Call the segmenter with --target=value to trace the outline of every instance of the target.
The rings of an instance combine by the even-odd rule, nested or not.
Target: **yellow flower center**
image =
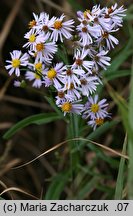
[[[34,20],[30,21],[28,25],[30,29],[31,28],[33,27],[36,26],[36,22],[37,21]]]
[[[35,79],[41,79],[41,73],[42,75],[41,71],[37,71],[35,74]]]
[[[47,76],[50,80],[51,79],[55,78],[57,73],[54,68],[52,68],[47,72]]]
[[[99,110],[99,105],[97,104],[92,104],[91,106],[91,110],[93,113],[97,113]]]
[[[41,71],[42,69],[42,64],[43,63],[39,62],[35,64],[35,69]]]
[[[29,38],[29,42],[33,43],[34,41],[35,43],[36,38],[35,34],[31,34]]]
[[[83,14],[85,19],[88,19],[88,13],[90,13],[90,10],[86,10],[86,12],[85,10]]]
[[[60,29],[62,26],[62,22],[60,21],[55,21],[54,26],[55,29]]]
[[[36,70],[35,75],[35,79],[41,79],[42,75],[42,64],[43,63],[39,62],[35,64],[35,68]]]
[[[44,44],[42,43],[40,43],[36,45],[36,49],[39,53],[39,51],[43,51],[44,49]]]
[[[19,59],[13,59],[12,62],[12,67],[17,68],[19,67],[21,62],[20,61]]]
[[[67,82],[66,87],[68,90],[73,90],[74,88],[74,84],[72,83],[70,83],[70,87],[68,89],[68,84]]]
[[[65,102],[61,107],[62,111],[65,112],[70,112],[72,108],[72,104],[69,102]]]
[[[100,118],[97,118],[95,121],[96,125],[100,126],[101,125],[104,123],[104,119]]]

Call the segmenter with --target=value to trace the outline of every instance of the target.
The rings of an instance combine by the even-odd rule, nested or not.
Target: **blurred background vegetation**
[[[24,35],[28,29],[27,25],[32,18],[32,12],[38,13],[45,11],[51,15],[59,16],[64,12],[68,18],[73,17],[75,12],[80,9],[83,10],[91,8],[94,4],[101,4],[101,6],[109,6],[117,2],[119,5],[123,5],[128,9],[127,15],[124,19],[124,26],[116,35],[121,43],[111,52],[112,64],[105,73],[103,71],[104,85],[98,91],[102,98],[106,97],[110,104],[110,111],[112,114],[112,119],[94,132],[77,118],[76,123],[79,127],[78,135],[101,144],[114,150],[118,153],[122,152],[126,154],[126,147],[128,142],[127,135],[130,137],[129,141],[132,146],[133,140],[130,136],[132,127],[127,123],[129,118],[133,123],[132,88],[131,82],[133,43],[133,32],[132,28],[133,20],[133,5],[131,0],[127,1],[101,0],[84,1],[80,0],[55,1],[47,0],[1,0],[0,3],[0,192],[13,189],[2,195],[3,199],[32,199],[31,195],[41,199],[121,199],[132,198],[133,191],[128,197],[129,188],[132,186],[132,174],[133,170],[131,165],[128,172],[128,160],[120,157],[112,151],[108,151],[95,145],[91,142],[79,141],[78,145],[80,145],[78,163],[78,171],[73,176],[71,173],[71,164],[69,148],[69,144],[67,143],[32,163],[24,167],[16,169],[12,168],[31,160],[42,153],[63,141],[67,139],[67,125],[63,120],[59,120],[43,125],[31,125],[19,131],[10,140],[5,140],[1,137],[9,128],[19,121],[29,116],[40,113],[47,113],[52,111],[52,107],[47,102],[38,91],[35,91],[31,88],[20,89],[13,86],[13,78],[9,77],[7,72],[4,67],[6,59],[9,59],[9,52],[15,49],[20,49],[24,43]],[[45,90],[41,88],[41,93]],[[129,147],[131,153],[133,149]],[[14,190],[22,190],[20,192]]]

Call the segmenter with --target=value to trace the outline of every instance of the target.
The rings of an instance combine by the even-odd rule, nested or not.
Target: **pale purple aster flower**
[[[61,62],[62,63],[57,63],[54,67],[50,68],[47,72],[46,70],[46,76],[44,82],[47,87],[49,85],[47,84],[53,85],[57,90],[62,88],[62,85],[64,82],[62,75],[62,73],[66,70],[66,66],[63,66],[65,65]]]
[[[74,20],[63,21],[65,17],[63,13],[60,17],[61,18],[57,18],[54,23],[53,27],[51,28],[52,30],[51,39],[56,42],[58,41],[58,39],[62,42],[63,42],[63,38],[70,39],[72,36],[73,35],[69,32],[73,31],[74,26],[73,23],[74,25]]]
[[[88,97],[89,95],[96,91],[97,87],[98,84],[99,86],[99,80],[97,76],[89,76],[87,77],[87,76],[80,79],[81,84],[79,88],[78,86],[77,88],[81,93],[83,95]]]
[[[42,42],[46,41],[46,37],[47,39],[49,38],[49,34],[47,32],[47,36],[46,34],[44,38],[44,34],[39,34],[37,30],[33,29],[34,30],[31,30],[27,33],[25,34],[24,38],[25,38],[29,41],[23,45],[23,47],[27,47],[28,48],[29,46],[30,51],[34,51],[33,50],[35,51],[36,45],[39,43],[44,43]]]
[[[87,124],[91,126],[93,129],[94,130],[96,130],[97,127],[100,126],[104,124],[104,118],[94,118],[96,119],[92,119],[87,122]]]
[[[91,11],[91,15],[95,17],[100,17],[104,14],[105,8],[102,8],[101,10],[100,5],[96,5],[94,6],[93,6]]]
[[[39,43],[36,43],[34,47],[34,50],[30,51],[29,50],[29,54],[37,59],[37,61],[41,61],[46,62],[44,63],[48,65],[51,64],[53,57],[53,56],[57,51],[57,44],[56,46],[55,42],[47,42],[48,38],[49,38],[48,35],[46,35],[43,37],[43,41]]]
[[[78,88],[75,88],[73,83],[71,83],[69,89],[67,84],[66,84],[64,89],[67,91],[66,94],[66,96],[65,96],[67,100],[71,101],[76,100],[81,98],[81,94],[78,90]]]
[[[110,18],[105,18],[104,13],[105,15],[105,8],[101,9],[100,10],[100,5],[97,5],[93,7],[91,11],[92,12],[86,11],[86,16],[89,20],[88,21],[88,25],[90,22],[93,27],[96,26],[97,26],[97,28],[100,32],[102,28],[106,30],[109,30],[110,28]],[[84,23],[84,21],[81,22]]]
[[[48,31],[50,34],[51,36],[51,31],[54,25],[54,23],[56,19],[56,17],[54,17],[50,18],[49,15],[50,14],[44,13],[43,19],[41,19],[40,23],[37,27],[38,31],[39,30],[44,34],[46,34]]]
[[[111,48],[114,48],[114,44],[117,45],[119,44],[119,42],[117,38],[116,38],[112,35],[110,34],[119,30],[117,28],[116,30],[104,31],[100,32],[102,33],[100,38],[99,38],[95,41],[100,45],[105,39],[106,43],[106,46],[109,51]]]
[[[15,76],[20,76],[20,66],[27,66],[28,62],[29,55],[27,53],[23,54],[22,53],[22,52],[18,50],[14,50],[13,52],[10,52],[11,58],[11,60],[7,60],[6,62],[10,64],[4,67],[8,70],[9,70],[9,75],[12,75],[14,73],[17,75]]]
[[[33,14],[33,20],[31,20],[28,24],[29,28],[32,29],[32,30],[37,28],[37,26],[39,26],[41,21],[43,18],[45,13],[43,12],[42,12],[38,15],[34,13]]]
[[[111,64],[109,63],[111,59],[111,58],[105,55],[109,52],[107,51],[103,50],[93,56],[93,60],[96,68],[98,71],[98,64],[100,66],[105,70],[107,69],[105,68]]]
[[[42,79],[41,76],[36,73],[31,71],[27,71],[25,75],[25,78],[30,81],[33,81],[32,86],[36,88],[40,88],[41,87],[43,82],[42,83]]]
[[[82,112],[84,106],[82,106],[84,105],[78,102],[82,102],[80,100],[75,102],[74,100],[73,102],[67,101],[60,105],[58,106],[61,107],[62,111],[64,112],[64,116],[68,113],[74,113],[80,115]]]
[[[92,61],[85,60],[86,55],[87,57],[88,52],[89,51],[84,49],[80,50],[79,49],[75,52],[74,57],[75,61],[73,65],[72,64],[72,69],[81,69],[79,70],[84,69],[86,69],[88,73],[89,72],[91,75],[92,71],[91,71],[93,64],[94,66],[94,62]]]
[[[101,99],[103,100],[98,101],[98,95],[95,95],[94,98],[90,97],[89,96],[88,101],[85,107],[85,109],[83,113],[83,115],[85,118],[89,118],[90,117],[91,119],[100,118],[104,118],[110,115],[108,114],[107,110],[106,112],[108,105],[106,102],[106,99]]]
[[[41,43],[37,43],[35,49],[36,54],[37,56],[40,60],[44,58],[50,59],[48,58],[53,58],[53,56],[57,51],[57,44],[56,46],[55,42],[46,42],[46,39],[45,42]]]
[[[25,87],[26,85],[26,84],[25,80],[19,81],[20,80],[15,80],[14,82],[14,86],[17,87]]]
[[[91,37],[98,38],[100,34],[100,30],[99,26],[94,26],[94,27],[87,24],[88,25],[85,25],[82,23],[78,25],[76,29],[77,29],[79,37],[80,37],[80,42],[83,43],[84,47],[85,46],[89,44],[92,44],[93,42],[93,38]]]
[[[56,105],[59,105],[64,103],[65,101],[66,103],[65,93],[63,89],[59,89],[57,93],[57,96],[55,97],[56,99]]]
[[[73,84],[75,89],[79,84],[80,86],[80,76],[81,76],[86,72],[82,69],[77,69],[67,68],[62,74],[63,82],[65,85],[64,90],[65,88],[65,90],[70,88],[71,84],[72,82]]]
[[[25,77],[27,80],[33,81],[33,82],[32,86],[36,88],[40,88],[42,86],[45,74],[46,74],[46,70],[44,64],[41,63],[43,62],[38,62],[34,64],[29,64],[29,71],[26,72]]]
[[[21,87],[21,82],[17,80],[14,81],[14,86],[17,87]]]
[[[118,4],[116,2],[114,5],[109,8],[106,7],[105,10],[105,17],[109,17],[111,19],[110,22],[112,26],[114,23],[114,27],[120,26],[121,28],[122,24],[121,23],[123,22],[122,18],[127,15],[125,13],[126,9],[122,8],[124,7],[122,6],[118,8],[117,9]]]
[[[101,32],[102,29],[106,31],[110,30],[110,18],[100,17],[94,17],[93,23],[94,21],[93,26],[97,26],[98,25]]]

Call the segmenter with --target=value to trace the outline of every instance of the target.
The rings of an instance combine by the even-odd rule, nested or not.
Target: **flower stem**
[[[78,141],[76,140],[72,140],[70,143],[69,147],[70,149],[70,164],[71,174],[72,188],[73,194],[75,193],[75,189],[76,189],[74,184],[74,180],[77,174],[78,170],[79,158],[80,160],[79,155]],[[68,127],[68,135],[70,139],[77,138],[78,136],[78,125],[77,116],[73,114],[71,114],[70,117],[70,121]]]

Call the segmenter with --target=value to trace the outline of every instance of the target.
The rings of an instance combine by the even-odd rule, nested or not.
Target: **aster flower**
[[[53,85],[57,90],[62,88],[63,81],[62,74],[66,69],[66,65],[65,67],[62,62],[61,63],[57,63],[54,67],[50,68],[46,73],[46,76],[44,82],[46,86],[48,86]]]
[[[99,86],[99,80],[97,76],[89,76],[87,77],[87,76],[80,79],[81,84],[80,87],[77,88],[81,93],[83,96],[87,96],[87,97],[91,94],[96,91],[97,87],[98,84]]]
[[[103,17],[96,17],[96,15],[93,19],[93,26],[99,26],[100,31],[101,30],[105,30],[106,31],[110,30],[110,18],[106,18],[102,16]]]
[[[92,22],[91,23],[91,24],[93,27],[96,26],[98,27],[99,31],[103,28],[103,29],[108,30],[110,29],[110,18],[105,17],[105,8],[101,9],[100,10],[100,5],[96,5],[95,7],[94,5],[92,9],[90,13],[87,9],[84,13],[85,13],[87,18],[89,19],[88,23]],[[83,21],[82,22],[83,24]]]
[[[73,101],[81,98],[81,95],[77,88],[75,88],[73,83],[71,83],[69,89],[67,86],[69,85],[66,84],[65,88],[67,91],[66,96],[65,96],[68,101]]]
[[[104,13],[105,9],[106,8],[102,8],[101,10],[100,5],[96,5],[92,7],[91,14],[92,17],[102,17]]]
[[[79,11],[77,13],[79,24],[75,27],[76,31],[74,36],[72,38],[72,34],[74,30],[74,20],[72,19],[65,22],[65,16],[63,13],[59,18],[55,17],[50,18],[49,14],[43,12],[37,15],[33,12],[33,20],[29,22],[29,32],[26,33],[24,37],[27,41],[23,47],[27,48],[29,55],[25,53],[24,56],[20,51],[14,50],[11,54],[11,61],[6,61],[9,63],[6,67],[10,75],[14,73],[18,76],[20,75],[20,66],[27,66],[26,71],[24,74],[26,80],[32,81],[32,87],[39,88],[43,85],[46,87],[51,87],[57,94],[55,97],[56,105],[61,108],[61,109],[65,116],[68,113],[75,113],[79,115],[82,114],[83,118],[87,119],[87,123],[95,129],[104,123],[104,119],[110,116],[107,111],[108,104],[105,99],[99,101],[98,97],[95,93],[98,85],[102,83],[99,69],[102,68],[106,71],[106,67],[110,65],[111,58],[107,56],[109,51],[120,42],[115,38],[114,33],[118,31],[120,26],[122,26],[122,20],[125,11],[122,5],[119,9],[115,3],[114,5],[109,8],[105,7],[101,9],[99,5],[93,6],[91,10]],[[56,60],[59,56],[54,56],[58,50],[58,44],[62,44],[66,38],[72,43],[73,55],[73,62],[69,65],[65,65],[61,62],[56,64]],[[19,81],[15,81],[14,84],[17,87],[21,87],[23,83]],[[84,104],[83,104],[87,96],[89,100]],[[90,96],[94,93],[94,97]],[[53,64],[53,59],[54,61],[54,67]],[[63,59],[62,55],[61,59]]]
[[[30,66],[29,68],[30,70],[26,72],[25,77],[27,80],[32,81],[33,81],[33,82],[32,86],[36,88],[40,88],[42,86],[44,78],[44,76],[46,72],[45,66],[41,63],[43,62],[38,62],[34,64],[30,64],[29,66]]]
[[[46,35],[46,39],[44,36],[44,41],[40,43],[37,43],[35,46],[35,50],[34,50],[36,54],[36,58],[39,60],[43,61],[43,60],[47,62],[50,62],[50,59],[52,59],[54,54],[57,52],[57,44],[56,46],[55,42],[47,42],[47,38],[48,39]]]
[[[105,71],[106,69],[106,67],[110,65],[109,60],[110,62],[111,58],[105,55],[109,52],[104,50],[103,50],[93,56],[93,60],[96,68],[98,71],[98,65],[101,66]]]
[[[17,80],[14,81],[14,86],[16,87],[20,87],[21,86],[21,82]]]
[[[65,17],[63,13],[60,17],[61,18],[57,18],[54,22],[54,24],[52,28],[51,28],[53,32],[52,31],[51,38],[52,40],[56,42],[58,41],[58,39],[62,42],[63,42],[63,38],[70,39],[72,36],[73,35],[69,32],[73,31],[73,27],[74,21],[72,20],[65,21],[65,22],[63,21]]]
[[[28,23],[29,29],[36,29],[39,24],[40,26],[40,23],[43,18],[45,13],[43,12],[41,12],[40,15],[38,15],[34,13],[33,14],[33,20],[32,20]]]
[[[52,29],[54,25],[54,23],[56,19],[56,17],[54,17],[50,18],[49,15],[50,14],[44,13],[43,19],[41,19],[40,23],[37,27],[37,29],[43,33],[43,34],[47,34],[49,32],[51,36]]]
[[[102,99],[102,100],[98,102],[98,95],[95,95],[94,98],[90,97],[89,97],[84,109],[83,116],[84,118],[88,118],[90,117],[91,119],[100,118],[104,118],[108,116],[109,116],[108,112],[106,111],[108,106],[107,102],[106,104],[106,99]]]
[[[22,87],[22,88],[26,87],[26,83],[25,80],[19,81],[20,80],[15,80],[14,82],[14,86],[17,87]]]
[[[94,118],[96,119],[92,119],[87,122],[87,124],[91,126],[93,129],[94,130],[99,126],[100,126],[104,124],[104,120],[106,119],[102,118]]]
[[[46,39],[46,36],[48,40],[49,36],[48,33],[44,38],[44,35],[43,34],[39,34],[37,30],[36,29],[32,29],[34,30],[31,30],[27,33],[25,34],[24,38],[25,38],[29,41],[23,45],[23,47],[27,47],[28,48],[29,46],[30,51],[36,50],[35,49],[36,45],[39,43],[43,43]]]
[[[91,69],[94,63],[95,62],[91,61],[85,60],[86,55],[87,57],[88,52],[89,51],[84,49],[80,50],[78,48],[77,53],[76,51],[74,57],[75,61],[73,65],[72,64],[72,69],[81,69],[79,70],[84,69],[86,69],[88,73],[89,71],[90,75],[92,73]]]
[[[72,69],[72,67],[68,68],[66,68],[66,70],[62,73],[63,83],[65,84],[64,88],[65,90],[70,88],[71,84],[72,82],[73,84],[75,89],[79,84],[80,86],[80,76],[81,76],[86,72],[82,69]]]
[[[123,13],[127,10],[122,7],[124,6],[122,6],[118,8],[117,9],[118,4],[116,2],[114,5],[109,8],[106,7],[105,10],[105,17],[109,17],[111,19],[110,22],[113,26],[117,28],[117,26],[122,26],[121,22],[122,23],[123,22],[122,18],[127,15],[125,13]]]
[[[119,30],[117,28],[116,30],[104,31],[102,31],[102,34],[100,38],[95,41],[99,43],[98,44],[102,43],[105,39],[107,49],[110,50],[112,48],[114,48],[114,44],[117,45],[118,45],[119,42],[117,38],[116,38],[112,35],[110,34]]]
[[[56,105],[59,105],[64,103],[65,101],[66,103],[65,93],[63,89],[59,89],[57,93],[57,96],[55,97],[56,99]]]
[[[80,115],[82,112],[83,108],[83,104],[79,103],[80,101],[81,100],[74,102],[67,101],[63,103],[60,105],[58,106],[61,107],[62,111],[64,112],[64,116],[68,113],[74,113]]]
[[[7,60],[6,62],[10,64],[6,66],[6,69],[9,70],[9,75],[12,75],[14,73],[17,75],[15,76],[20,76],[20,66],[27,66],[28,62],[29,55],[27,53],[23,54],[22,53],[22,52],[18,50],[14,50],[14,51],[10,53],[11,57],[11,60]]]
[[[78,25],[76,29],[77,29],[81,44],[82,42],[84,47],[85,46],[93,43],[93,37],[96,38],[98,38],[100,34],[100,29],[98,25],[94,26],[90,26],[89,24],[86,25],[82,23]]]

